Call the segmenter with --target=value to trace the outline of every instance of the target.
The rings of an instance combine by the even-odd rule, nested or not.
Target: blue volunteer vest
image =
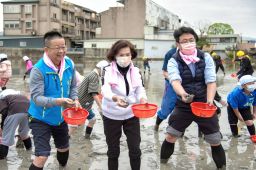
[[[73,62],[67,57],[65,57],[65,68],[63,73],[62,80],[60,80],[58,73],[56,73],[53,69],[49,67],[44,63],[43,58],[42,58],[36,63],[34,67],[39,69],[43,77],[44,83],[44,92],[43,96],[47,97],[58,98],[68,98],[70,94],[70,90],[72,78],[74,74],[74,69]],[[61,106],[45,107],[40,106],[36,105],[34,101],[31,98],[30,102],[30,106],[28,111],[30,116],[33,118],[37,119],[46,123],[50,125],[57,125],[61,124],[64,120],[62,116],[62,113],[63,109]]]

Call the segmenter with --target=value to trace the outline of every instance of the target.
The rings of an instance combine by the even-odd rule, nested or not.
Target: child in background
[[[145,56],[144,55],[142,59],[143,60],[144,72],[145,75],[147,67],[148,69],[148,73],[151,74],[150,72],[150,68],[149,61],[153,61],[151,59]]]
[[[23,59],[26,64],[26,72],[24,73],[23,80],[27,79],[26,78],[26,75],[29,75],[31,70],[32,70],[33,66],[33,64],[31,60],[28,56],[24,56]]]
[[[87,118],[89,122],[85,129],[85,138],[89,139],[91,135],[93,127],[96,121],[95,114],[93,110],[92,109],[93,102],[95,101],[99,108],[99,109],[101,113],[101,99],[99,98],[100,80],[100,79],[102,75],[102,71],[104,67],[109,65],[109,63],[105,60],[99,61],[96,65],[95,69],[89,73],[84,76],[86,77],[81,76],[78,72],[76,72],[76,76],[78,89],[78,96],[81,106],[89,112],[89,116]],[[69,130],[69,135],[73,134],[74,128],[75,127],[70,126]]]
[[[229,94],[227,98],[228,104],[227,113],[228,111],[228,118],[232,134],[235,137],[239,137],[237,124],[239,120],[245,123],[249,132],[250,136],[251,134],[251,139],[253,143],[256,143],[256,141],[254,137],[255,135],[255,127],[253,121],[255,119],[256,115],[256,86],[255,81],[256,83],[256,78],[251,76],[252,75],[245,75],[240,78],[239,82],[239,86],[233,89]],[[253,106],[253,113],[251,113],[251,106]]]
[[[11,62],[12,61],[8,60],[7,55],[2,53],[1,55],[0,53],[0,87],[3,89],[1,90],[5,90],[6,89],[6,85],[9,79],[12,75],[12,71]]]

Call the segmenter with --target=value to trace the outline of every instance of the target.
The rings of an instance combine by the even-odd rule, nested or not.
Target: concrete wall
[[[104,49],[96,48],[85,48],[84,51],[86,57],[84,58],[89,58],[91,59],[96,58],[94,59],[101,58],[106,58],[107,54],[109,50],[109,48],[102,48]],[[142,49],[137,49],[138,57],[138,58],[142,56],[143,56],[144,52],[144,50]]]
[[[102,13],[101,14],[101,34],[96,38],[144,38],[144,34],[145,14],[145,0],[125,0],[125,4],[124,7],[114,7]]]
[[[111,47],[115,42],[119,40],[120,39],[95,39],[91,40],[85,40],[84,43],[84,48],[92,48],[92,45],[95,44],[96,44],[96,48],[111,48]],[[125,39],[129,41],[134,45],[135,45],[137,49],[144,49],[144,40],[142,39]]]
[[[84,52],[86,57],[91,58],[105,58],[107,54],[108,51],[115,42],[119,40],[120,39],[94,39],[92,40],[88,40],[84,41]],[[142,39],[126,39],[129,41],[136,47],[138,54],[138,56],[141,56],[144,52],[144,40]]]
[[[163,29],[177,29],[180,25],[180,20],[178,16],[172,13],[168,10],[152,1],[153,0],[146,0],[146,25],[156,27]]]
[[[144,55],[151,58],[155,58],[160,59],[164,58],[165,54],[173,47],[175,47],[175,41],[171,41],[170,39],[170,41],[158,40],[145,40],[145,45],[144,43],[145,48],[144,51]]]

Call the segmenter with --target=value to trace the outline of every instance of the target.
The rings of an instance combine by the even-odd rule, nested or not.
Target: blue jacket
[[[47,98],[47,99],[66,98],[70,98],[71,83],[74,76],[74,65],[72,61],[72,60],[67,57],[65,57],[65,69],[63,73],[62,80],[61,82],[59,75],[53,69],[49,67],[44,63],[43,58],[40,59],[35,65],[33,69],[38,69],[40,72],[43,78],[44,85],[43,90],[43,96]],[[37,119],[50,125],[55,125],[55,126],[60,124],[64,121],[62,115],[63,108],[61,106],[57,106],[53,101],[54,105],[48,106],[44,105],[44,106],[36,104],[32,97],[31,97],[29,110],[28,111],[30,116],[33,118]]]
[[[253,105],[254,106],[256,106],[256,90],[251,93],[250,95],[246,95],[244,92],[244,90],[239,87],[237,87],[233,89],[234,90],[230,92],[227,98],[228,104],[232,107],[230,108],[237,109],[241,109],[248,108]]]

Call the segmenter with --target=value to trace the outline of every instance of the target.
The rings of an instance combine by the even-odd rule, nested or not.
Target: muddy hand
[[[63,100],[64,107],[68,108],[73,107],[74,107],[75,102],[71,99],[67,98],[63,98],[64,102]]]
[[[76,109],[77,111],[79,107],[80,109],[81,107],[80,102],[78,100],[74,100],[74,104],[73,104]]]
[[[194,95],[193,94],[189,94],[185,93],[180,97],[182,97],[182,101],[186,103],[191,103],[193,100],[194,99]]]
[[[123,98],[118,98],[117,101],[117,105],[124,108],[128,107],[129,103]]]

